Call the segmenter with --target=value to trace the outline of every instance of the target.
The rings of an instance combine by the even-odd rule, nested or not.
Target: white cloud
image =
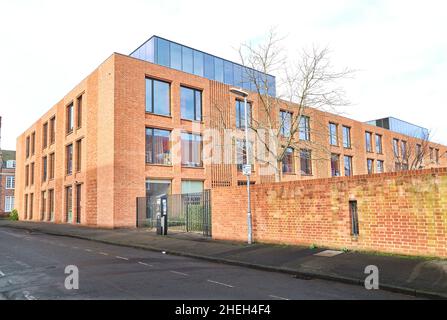
[[[344,110],[352,119],[365,120],[391,115],[428,127],[435,132],[435,140],[447,144],[446,114],[443,104],[447,99],[445,87],[447,70],[447,39],[444,34],[447,27],[444,2],[433,0],[414,2],[400,0],[364,1],[351,0],[283,1],[184,1],[101,0],[89,1],[24,0],[20,1],[1,1],[0,6],[0,97],[0,114],[3,118],[2,148],[15,149],[15,138],[22,132],[113,52],[128,54],[150,36],[156,34],[229,59],[237,60],[238,56],[234,49],[241,42],[258,38],[273,25],[277,25],[282,32],[288,35],[287,42],[288,52],[292,53],[303,46],[314,44],[328,45],[332,49],[334,64],[360,70],[355,80],[345,83],[348,94],[355,105]]]

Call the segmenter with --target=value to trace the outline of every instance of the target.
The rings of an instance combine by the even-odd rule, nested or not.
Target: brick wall
[[[259,242],[304,245],[316,244],[325,247],[386,252],[393,253],[447,257],[447,168],[434,169],[337,178],[276,183],[252,186],[252,208],[254,232],[254,240]],[[246,206],[246,186],[212,189],[212,216],[213,238],[219,239],[243,241],[247,240]],[[360,234],[357,238],[351,235],[351,222],[348,203],[353,200],[357,200]]]

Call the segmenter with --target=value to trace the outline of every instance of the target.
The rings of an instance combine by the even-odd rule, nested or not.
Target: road
[[[31,300],[66,299],[210,299],[294,300],[299,299],[415,299],[409,296],[382,291],[369,291],[359,286],[349,285],[330,281],[297,279],[289,275],[215,263],[183,257],[166,255],[162,253],[98,243],[85,240],[54,236],[7,228],[0,228],[0,299],[27,299]],[[67,265],[76,265],[79,270],[79,290],[67,290],[64,284],[67,276],[64,272]]]

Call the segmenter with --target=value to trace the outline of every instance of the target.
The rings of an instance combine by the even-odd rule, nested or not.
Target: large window
[[[204,189],[204,185],[203,181],[197,181],[185,180],[183,181],[182,182],[182,194],[201,193],[202,193]]]
[[[343,147],[346,148],[351,148],[351,128],[346,126],[343,126]]]
[[[303,141],[310,141],[310,118],[307,116],[301,116],[300,120],[299,129],[299,139]]]
[[[282,163],[282,169],[283,173],[287,173],[290,174],[295,172],[294,163],[294,149],[289,147],[285,150],[285,154]]]
[[[146,80],[146,112],[162,115],[169,116],[170,114],[170,83],[148,78]]]
[[[66,133],[68,134],[72,132],[73,132],[74,124],[74,116],[73,107],[73,103],[70,103],[66,108]]]
[[[181,87],[181,115],[182,119],[197,121],[202,121],[202,92],[198,90],[185,87]]]
[[[367,170],[368,174],[373,174],[374,172],[374,160],[372,159],[367,159]]]
[[[240,129],[245,129],[245,114],[244,101],[238,100],[236,100],[236,127]],[[252,123],[252,111],[251,104],[247,102],[248,125],[248,127],[250,127]]]
[[[300,152],[300,164],[301,174],[304,175],[312,175],[312,167],[311,150],[303,149]]]
[[[14,196],[6,196],[5,199],[5,209],[4,207],[5,212],[11,212],[14,208]]]
[[[15,177],[13,176],[6,176],[6,189],[15,189]]]
[[[188,167],[202,167],[202,139],[201,135],[197,134],[187,133],[182,133],[181,137],[182,141],[182,165]]]
[[[340,155],[338,154],[332,154],[331,157],[331,174],[333,177],[340,176]]]
[[[203,77],[204,73],[204,57],[203,53],[198,51],[194,50],[193,54],[194,66],[194,74]]]
[[[170,54],[171,68],[177,69],[178,70],[182,70],[182,47],[179,45],[174,43],[170,43]]]
[[[185,47],[182,47],[182,63],[183,71],[190,73],[193,73],[193,50],[189,48]]]
[[[351,156],[344,156],[344,168],[345,176],[351,176],[353,175],[352,158]]]
[[[329,123],[329,136],[330,144],[333,146],[338,146],[338,125],[334,123]]]
[[[292,113],[290,112],[281,110],[280,113],[280,132],[282,136],[286,137],[290,137],[291,132],[292,120]]]
[[[150,128],[146,128],[146,163],[153,164],[171,165],[170,139],[170,131]]]
[[[375,135],[376,140],[375,138],[376,151],[378,154],[382,154],[383,153],[382,140],[382,136],[378,134]]]
[[[366,132],[365,135],[366,150],[367,152],[371,152],[373,151],[372,146],[372,133],[368,132]]]
[[[71,175],[72,174],[73,166],[73,144],[70,144],[66,146],[66,173],[67,175]]]

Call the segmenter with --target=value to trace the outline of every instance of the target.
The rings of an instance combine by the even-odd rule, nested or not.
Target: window
[[[170,139],[170,131],[150,128],[146,128],[146,163],[153,164],[171,165]]]
[[[224,63],[224,83],[227,84],[233,84],[234,80],[233,75],[233,63],[230,62],[225,60]]]
[[[66,175],[71,175],[72,173],[73,168],[72,164],[73,160],[73,144],[70,144],[66,146]]]
[[[345,176],[352,176],[353,174],[352,160],[352,156],[344,156],[344,168]]]
[[[179,70],[182,70],[182,47],[179,45],[174,43],[170,43],[170,64],[171,68]]]
[[[42,135],[43,143],[42,141],[43,148],[44,150],[47,146],[48,142],[48,122],[46,122],[43,126],[43,131]]]
[[[55,154],[53,153],[52,152],[49,156],[49,178],[50,180],[54,179],[55,163]]]
[[[372,159],[367,159],[367,170],[368,174],[373,174],[374,172],[374,160]]]
[[[24,207],[25,219],[29,218],[28,217],[28,194],[25,194],[24,202],[25,208]]]
[[[383,173],[384,171],[384,161],[382,160],[377,160],[377,173]]]
[[[202,121],[202,92],[198,90],[185,87],[181,87],[181,115],[182,119],[197,121]]]
[[[401,171],[402,169],[401,163],[399,162],[395,162],[395,171]]]
[[[77,140],[76,143],[76,172],[81,172],[82,168],[82,140]]]
[[[393,139],[393,149],[394,155],[397,159],[399,156],[399,140],[397,139]]]
[[[401,141],[401,154],[403,159],[405,160],[407,157],[407,142],[405,141]]]
[[[28,186],[29,184],[29,165],[26,165],[25,170],[25,186]]]
[[[30,154],[30,137],[29,135],[26,139],[26,158],[29,158]]]
[[[280,113],[280,132],[282,136],[286,137],[290,137],[291,132],[292,120],[292,113],[290,112],[281,110]]]
[[[208,54],[205,54],[204,61],[204,73],[205,77],[209,79],[214,80],[215,69],[214,64],[214,57]]]
[[[204,189],[204,185],[203,181],[182,181],[182,194],[201,193],[202,193]]]
[[[435,149],[435,160],[436,164],[439,164],[439,149]]]
[[[50,144],[53,144],[55,141],[55,122],[56,118],[54,117],[53,116],[50,120]]]
[[[48,204],[49,213],[48,220],[50,221],[54,221],[54,190],[52,189],[50,190],[48,195],[49,199],[49,206]]]
[[[311,151],[306,149],[302,149],[300,152],[300,160],[301,174],[304,175],[312,175],[312,168],[311,155]]]
[[[300,120],[299,131],[299,139],[303,141],[310,141],[310,117],[306,116],[301,116]]]
[[[417,144],[416,147],[416,157],[418,161],[422,160],[421,157],[423,156],[422,151],[422,146],[421,144]]]
[[[373,151],[372,146],[372,133],[368,132],[365,133],[366,150],[367,152],[371,152]]]
[[[334,146],[338,146],[338,125],[334,123],[329,123],[330,142],[330,144]]]
[[[73,215],[72,208],[73,210],[72,197],[72,186],[69,186],[65,188],[65,214],[66,222],[71,223],[73,222]]]
[[[16,160],[7,160],[6,163],[6,168],[8,169],[12,169],[16,168]]]
[[[79,224],[81,223],[82,202],[82,184],[77,184],[76,187],[76,223]]]
[[[244,101],[238,100],[236,100],[236,128],[243,129],[245,129],[245,114]],[[247,102],[247,107],[248,121],[248,127],[250,127],[252,123],[252,111],[251,104]]]
[[[217,58],[216,58],[214,59],[215,69],[215,80],[221,82],[225,81],[224,80],[223,61],[224,60]]]
[[[378,134],[376,134],[375,137],[376,151],[378,154],[382,154],[383,153],[382,140],[382,136]]]
[[[14,208],[14,196],[6,196],[5,199],[5,209],[4,207],[5,212],[11,212]]]
[[[44,221],[46,214],[47,214],[46,209],[46,202],[47,200],[46,195],[46,191],[42,191],[41,194],[41,205],[40,220],[43,221]]]
[[[202,139],[201,135],[197,134],[187,133],[182,133],[181,137],[182,141],[182,165],[188,167],[202,167]]]
[[[401,166],[402,170],[408,170],[409,169],[408,164],[409,163],[402,163]]]
[[[66,108],[66,133],[69,134],[73,132],[74,124],[74,118],[73,107],[73,103],[70,103]]]
[[[6,176],[6,189],[15,189],[15,177],[13,176]]]
[[[148,78],[146,80],[146,112],[161,115],[170,116],[170,83]]]
[[[193,73],[193,50],[189,48],[185,47],[182,47],[182,67],[183,71],[189,73]]]
[[[346,126],[343,126],[343,144],[344,148],[351,148],[351,128]]]
[[[31,163],[30,176],[30,181],[31,185],[34,185],[34,175],[35,167],[35,163],[33,163],[35,162]]]
[[[47,164],[48,160],[47,156],[46,156],[42,158],[42,182],[45,182],[47,179]]]
[[[76,119],[77,123],[77,128],[81,128],[82,126],[82,117],[83,99],[83,95],[82,95],[77,98],[77,115]]]
[[[285,154],[282,163],[282,169],[283,173],[286,173],[291,174],[295,172],[294,163],[294,149],[289,147],[285,150]]]
[[[31,135],[31,155],[34,155],[35,153],[35,133],[34,131]]]
[[[331,174],[333,177],[340,176],[340,155],[336,154],[332,154],[331,157]]]
[[[351,222],[351,235],[356,237],[359,236],[359,227],[358,214],[357,201],[349,201],[349,206]]]
[[[30,195],[29,211],[29,219],[32,220],[33,218],[33,209],[34,205],[33,207],[34,194],[32,192]]]
[[[158,64],[162,65],[163,66],[169,67],[170,59],[170,47],[169,42],[163,39],[158,38],[157,45],[157,54]]]
[[[433,162],[434,158],[434,148],[432,147],[429,148],[430,156],[430,161]]]
[[[193,51],[194,69],[194,74],[203,77],[204,71],[204,57],[203,53],[195,50]]]

